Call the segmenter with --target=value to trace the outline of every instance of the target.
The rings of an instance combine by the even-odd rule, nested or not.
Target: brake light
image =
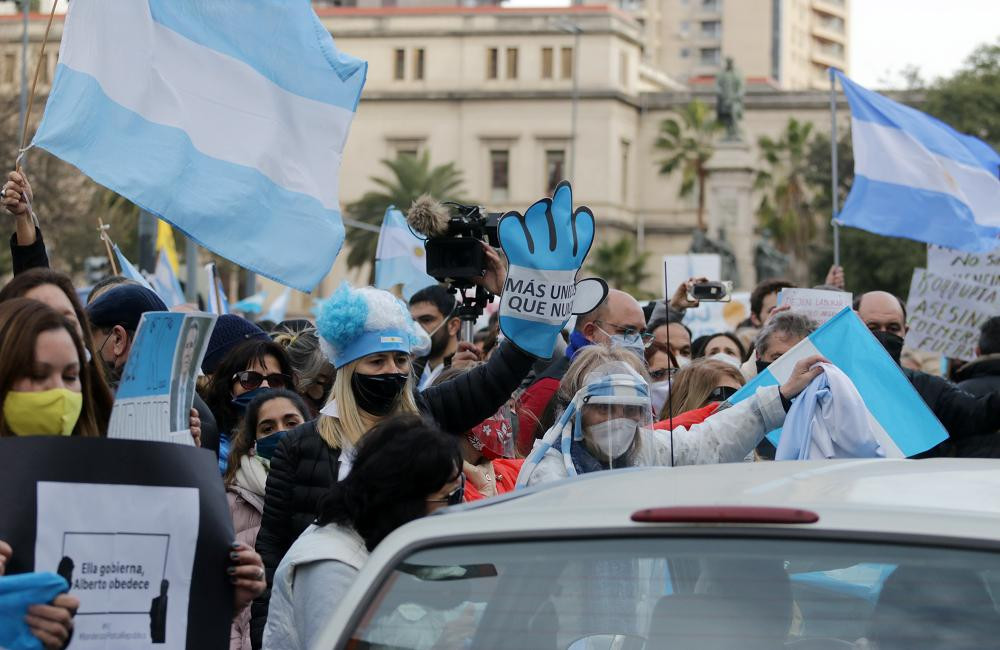
[[[818,514],[809,510],[777,507],[741,506],[682,506],[644,509],[634,512],[631,516],[632,521],[643,523],[736,523],[759,524],[805,524],[814,523],[819,520]]]

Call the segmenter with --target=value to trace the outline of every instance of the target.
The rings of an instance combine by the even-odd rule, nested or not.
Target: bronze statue
[[[761,232],[759,240],[755,248],[755,268],[758,282],[770,279],[783,277],[787,273],[789,266],[789,258],[778,250],[772,243],[772,234],[766,229]]]
[[[741,73],[734,66],[732,57],[727,57],[725,68],[716,78],[716,106],[717,120],[725,129],[724,141],[741,141],[740,123],[743,117],[744,82]]]
[[[700,229],[695,229],[692,236],[692,241],[688,250],[689,254],[699,253],[719,255],[721,264],[721,277],[712,280],[730,280],[736,285],[740,285],[740,280],[736,256],[731,245],[726,238],[724,229],[720,229],[718,241],[711,239]]]

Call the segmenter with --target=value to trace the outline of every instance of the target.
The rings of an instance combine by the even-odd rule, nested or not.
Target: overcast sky
[[[851,37],[850,72],[852,78],[864,86],[883,88],[902,85],[898,71],[911,63],[919,67],[925,80],[948,75],[958,68],[976,46],[985,42],[996,43],[1000,35],[1000,0],[852,0],[850,20]]]

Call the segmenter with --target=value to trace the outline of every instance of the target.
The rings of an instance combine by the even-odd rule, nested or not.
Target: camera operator
[[[454,366],[460,368],[477,363],[481,356],[473,342],[459,342],[461,322],[457,315],[458,300],[442,285],[432,285],[417,292],[410,298],[409,305],[410,315],[417,324],[421,326],[431,339],[431,348],[427,356],[413,361],[413,374],[417,381],[418,389],[422,391],[432,384],[444,369]]]
[[[343,285],[325,304],[316,325],[322,344],[337,372],[331,396],[318,419],[291,430],[280,443],[272,458],[257,549],[264,559],[268,580],[293,542],[315,518],[319,500],[337,480],[348,476],[356,447],[371,428],[390,416],[417,412],[445,431],[460,436],[493,414],[510,398],[536,359],[508,341],[501,344],[486,364],[418,393],[411,365],[414,356],[426,352],[427,334],[413,322],[404,304],[387,292],[369,287],[358,289]],[[487,262],[486,274],[476,283],[499,295],[506,275],[498,253],[483,244]],[[267,614],[267,593],[253,605],[251,636],[255,648],[259,646]]]

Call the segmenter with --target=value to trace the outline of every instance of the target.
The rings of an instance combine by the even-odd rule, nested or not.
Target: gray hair
[[[315,384],[322,373],[330,367],[329,361],[321,349],[317,331],[314,327],[298,328],[286,325],[271,334],[272,339],[284,348],[297,375],[298,392],[303,395]]]
[[[785,312],[772,317],[758,334],[755,343],[757,358],[760,359],[766,356],[771,336],[775,334],[780,334],[786,337],[802,339],[806,338],[818,328],[818,324],[812,319],[805,315],[793,312]]]

